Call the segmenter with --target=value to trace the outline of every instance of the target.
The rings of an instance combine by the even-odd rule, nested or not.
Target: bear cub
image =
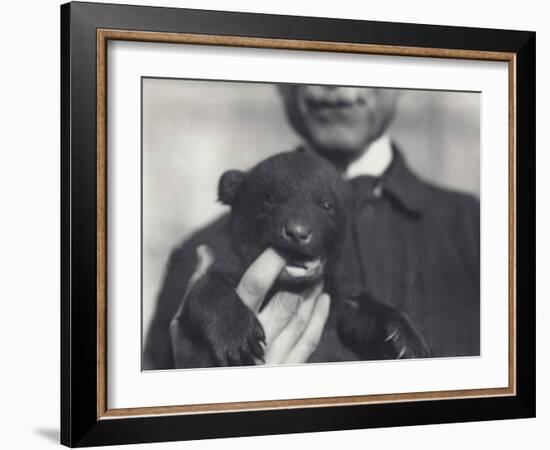
[[[232,170],[224,173],[219,182],[218,195],[221,202],[230,206],[231,210],[225,237],[228,241],[227,254],[215,255],[215,262],[204,276],[191,286],[183,306],[182,325],[191,335],[205,344],[214,365],[254,365],[256,360],[263,360],[265,336],[262,326],[256,317],[237,296],[235,289],[247,268],[268,247],[274,248],[287,262],[271,291],[301,291],[323,278],[325,289],[331,296],[331,308],[326,327],[334,326],[341,341],[352,349],[360,360],[426,357],[430,354],[427,344],[404,315],[396,309],[372,298],[366,291],[351,298],[345,294],[345,286],[338,286],[337,265],[342,240],[346,234],[349,216],[353,206],[353,193],[350,186],[330,163],[319,156],[303,151],[277,154],[265,160],[247,172]]]

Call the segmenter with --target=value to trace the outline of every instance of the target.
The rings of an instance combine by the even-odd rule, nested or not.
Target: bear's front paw
[[[389,321],[386,325],[386,331],[384,339],[385,344],[389,349],[388,354],[395,359],[418,358],[426,358],[431,356],[431,352],[428,344],[421,334],[416,330],[405,316],[397,313],[394,318]]]
[[[342,339],[356,351],[364,360],[377,360],[415,358],[424,358],[432,356],[429,345],[422,335],[416,330],[405,314],[393,307],[377,301],[368,294],[364,293],[356,298],[344,298],[341,304],[340,310],[339,327],[338,331]]]
[[[233,307],[221,312],[210,324],[206,336],[213,360],[217,366],[229,366],[254,365],[257,360],[263,361],[264,354],[265,334],[262,326],[255,315],[249,310],[235,294],[237,302],[233,302]]]

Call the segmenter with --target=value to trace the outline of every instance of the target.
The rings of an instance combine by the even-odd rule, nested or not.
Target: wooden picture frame
[[[533,417],[535,413],[535,111],[535,33],[530,32],[360,21],[86,3],[76,2],[61,6],[61,202],[62,206],[61,253],[61,442],[69,446],[83,446],[352,429],[359,428]],[[116,40],[317,51],[500,61],[507,62],[509,77],[509,225],[509,382],[506,388],[377,395],[274,400],[255,402],[222,403],[122,409],[110,409],[107,404],[107,368],[106,357],[107,327],[106,286],[107,262],[106,182],[107,126],[106,109],[107,87],[107,43]]]

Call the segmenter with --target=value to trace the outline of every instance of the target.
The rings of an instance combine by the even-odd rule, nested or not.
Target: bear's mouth
[[[308,260],[288,260],[287,263],[278,277],[282,280],[313,280],[318,278],[323,275],[324,265],[323,260],[319,257]]]

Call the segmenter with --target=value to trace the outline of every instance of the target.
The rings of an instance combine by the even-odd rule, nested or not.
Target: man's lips
[[[355,115],[356,112],[364,108],[365,102],[361,97],[353,100],[347,99],[337,99],[311,98],[306,100],[305,104],[310,113],[318,117],[322,120],[347,120]]]
[[[311,97],[306,99],[306,103],[308,107],[316,109],[331,108],[349,108],[358,106],[362,106],[365,104],[365,100],[361,97],[351,100],[347,98],[335,98],[331,99],[323,98],[317,98]]]

